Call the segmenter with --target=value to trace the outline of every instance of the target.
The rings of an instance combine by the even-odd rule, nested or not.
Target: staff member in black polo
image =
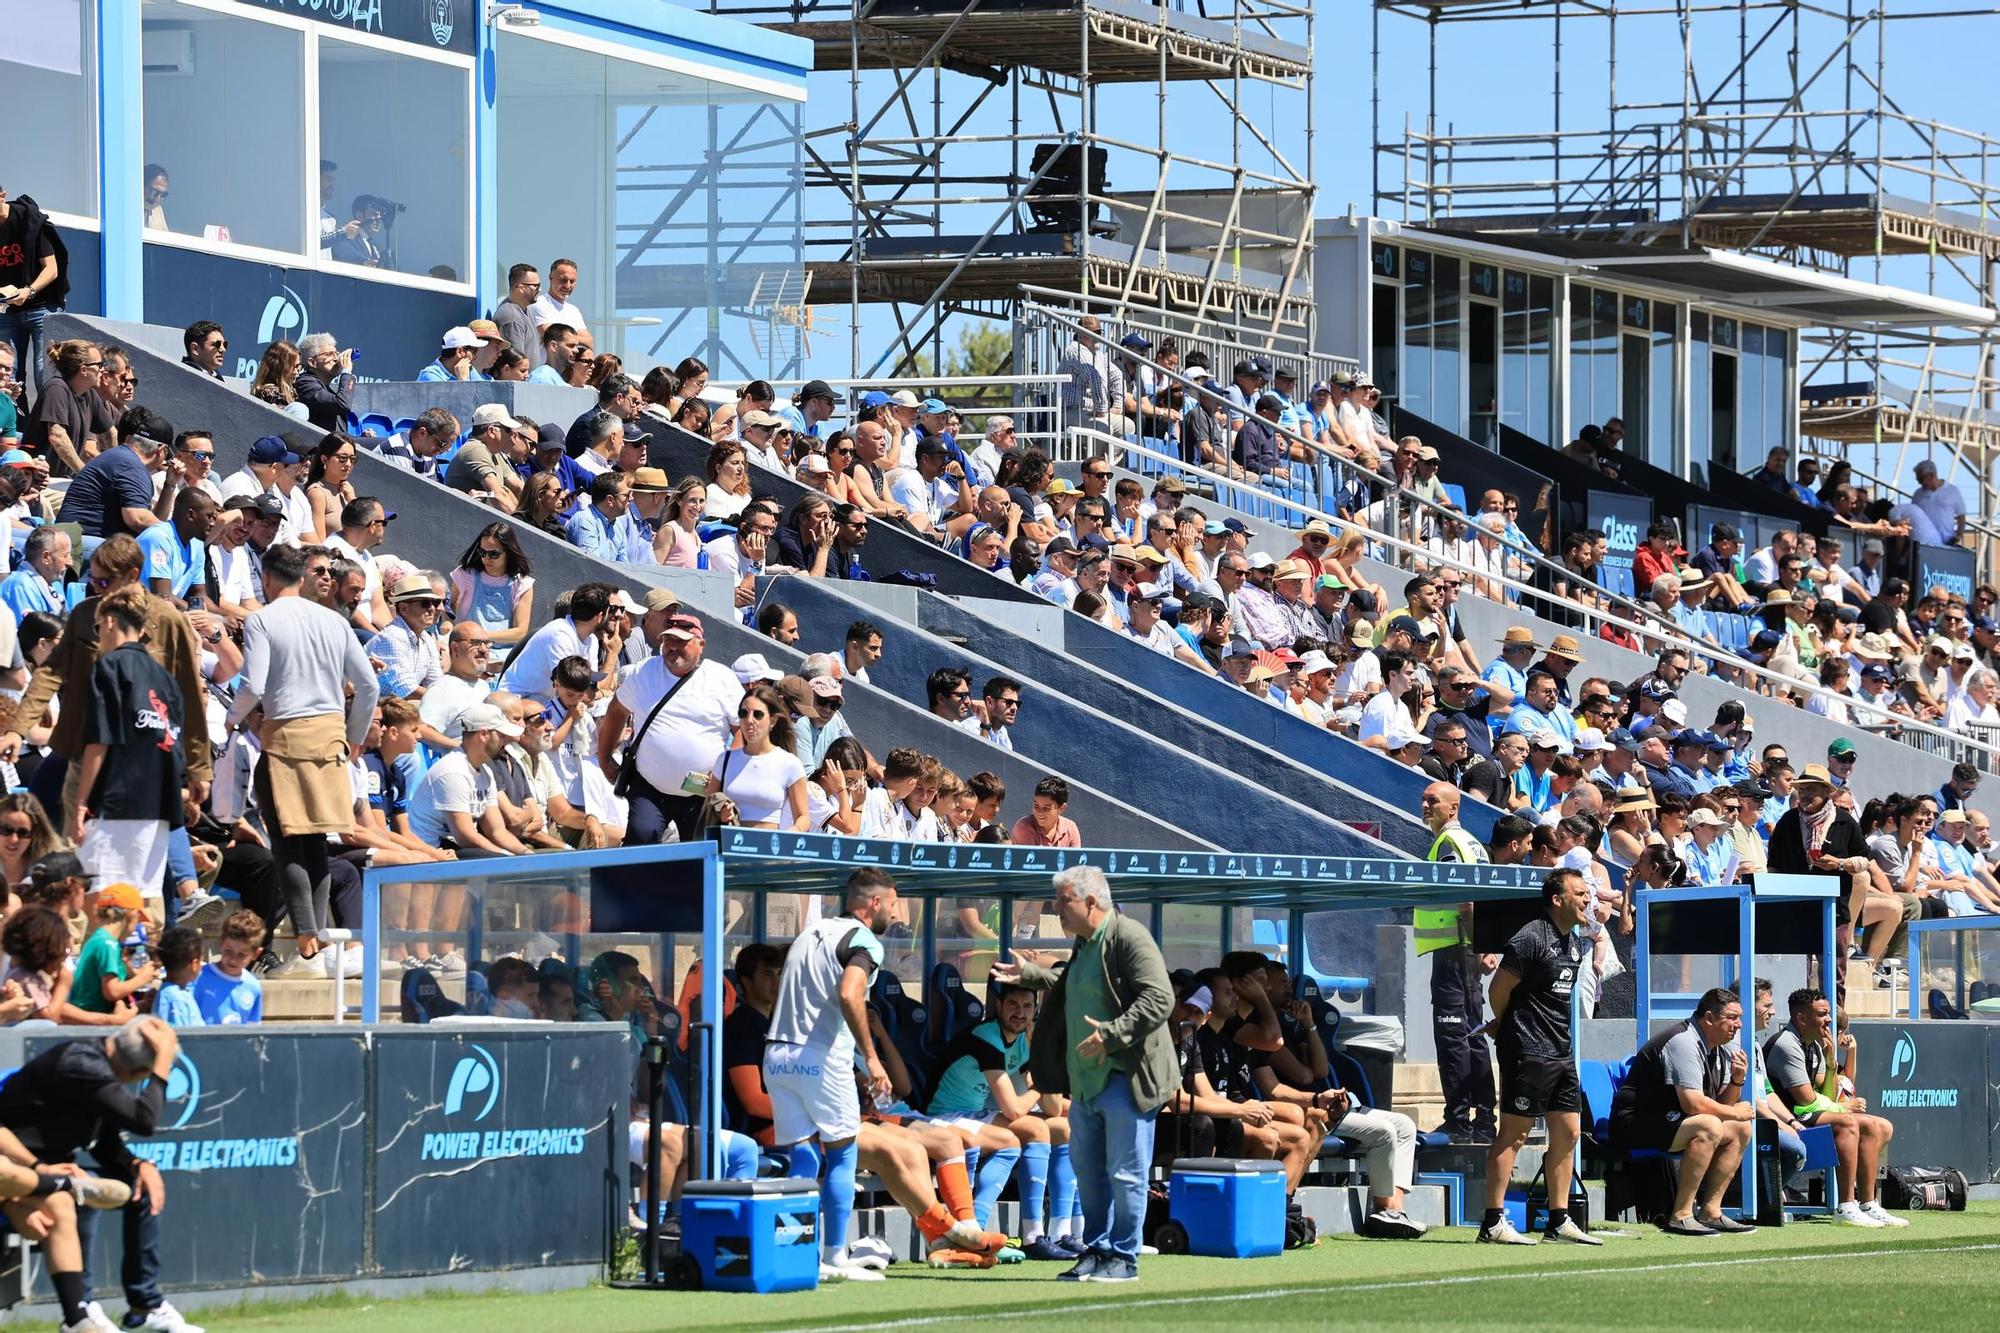
[[[1503,1206],[1515,1159],[1538,1117],[1546,1121],[1548,1136],[1545,1164],[1550,1208],[1544,1242],[1602,1245],[1568,1214],[1574,1149],[1580,1134],[1581,1093],[1572,1052],[1571,999],[1579,970],[1589,959],[1590,945],[1577,931],[1593,909],[1590,884],[1576,871],[1556,870],[1541,885],[1543,914],[1520,929],[1509,941],[1489,989],[1489,1001],[1495,1016],[1484,1030],[1495,1037],[1501,1092],[1498,1131],[1486,1157],[1487,1200],[1478,1238],[1479,1242],[1524,1245],[1537,1243],[1511,1226]]]
[[[1757,1229],[1721,1213],[1721,1198],[1747,1150],[1754,1128],[1754,1104],[1741,1098],[1749,1061],[1737,1041],[1742,1025],[1741,999],[1729,989],[1713,988],[1701,997],[1692,1018],[1651,1038],[1635,1056],[1628,1076],[1618,1089],[1611,1109],[1612,1139],[1622,1149],[1651,1149],[1680,1154],[1674,1205],[1663,1230],[1672,1235],[1695,1236],[1753,1232]]]

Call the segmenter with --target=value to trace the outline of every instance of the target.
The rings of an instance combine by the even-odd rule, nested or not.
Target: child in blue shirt
[[[161,934],[155,951],[165,972],[166,982],[161,986],[154,1005],[154,1015],[176,1028],[202,1026],[206,1023],[192,988],[203,969],[204,948],[201,933],[192,927],[176,926]]]
[[[190,987],[205,1023],[212,1026],[254,1024],[262,1021],[261,980],[248,969],[264,948],[265,924],[257,914],[244,908],[229,915],[222,924],[216,959],[196,974]]]

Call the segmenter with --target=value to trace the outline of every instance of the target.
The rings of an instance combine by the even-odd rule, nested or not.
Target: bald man
[[[1438,1070],[1446,1104],[1443,1129],[1457,1143],[1491,1142],[1493,1136],[1494,1090],[1490,1057],[1485,1038],[1477,1034],[1484,1017],[1479,983],[1483,963],[1471,947],[1471,903],[1451,908],[1417,910],[1413,915],[1419,951],[1432,957],[1431,995]],[[1420,815],[1435,837],[1427,859],[1439,862],[1487,863],[1487,849],[1457,822],[1462,793],[1447,781],[1429,783],[1420,797]]]

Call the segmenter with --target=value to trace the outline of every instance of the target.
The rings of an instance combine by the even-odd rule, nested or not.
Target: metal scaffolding
[[[816,71],[801,133],[804,267],[813,301],[846,300],[852,373],[860,377],[944,367],[947,328],[959,315],[1011,320],[1026,285],[1188,318],[1257,328],[1269,344],[1306,349],[1312,338],[1312,6],[1302,0],[969,0],[711,0],[711,10],[811,40]],[[865,347],[864,306],[885,310],[893,331],[884,347]]]
[[[1412,223],[1491,236],[1553,234],[1683,250],[1706,247],[1755,253],[1784,263],[1946,297],[1987,311],[1989,319],[1957,328],[1809,330],[1801,339],[1799,432],[1829,450],[1869,445],[1896,451],[1890,477],[1907,477],[1912,452],[1958,463],[1983,480],[1983,513],[2000,511],[1989,464],[2000,447],[2000,390],[1991,316],[2000,279],[2000,138],[1910,114],[1888,88],[1888,34],[1895,24],[1948,24],[1965,43],[1995,42],[2000,8],[1952,0],[1538,0],[1375,0],[1374,193],[1379,209]],[[1439,108],[1439,38],[1456,24],[1525,24],[1550,39],[1550,120],[1544,129],[1461,133]],[[1427,112],[1396,129],[1382,125],[1383,17],[1416,19],[1428,28]],[[1579,50],[1603,85],[1579,94],[1574,72]]]

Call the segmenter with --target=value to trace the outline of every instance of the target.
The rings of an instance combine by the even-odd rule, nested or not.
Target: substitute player
[[[1063,1172],[1070,1177],[1068,1120],[1060,1116],[1038,1114],[1044,1100],[1030,1087],[1027,1066],[1036,999],[1030,991],[993,984],[988,988],[993,1018],[962,1031],[945,1050],[929,1105],[932,1118],[975,1135],[1004,1134],[1017,1147],[1023,1248],[1027,1259],[1074,1262],[1086,1252],[1079,1237],[1050,1238],[1043,1223],[1049,1183],[1059,1153]],[[991,1220],[991,1210],[1013,1165],[1004,1151],[990,1154],[979,1170],[976,1212],[983,1226]],[[1060,1220],[1069,1221],[1067,1202]]]
[[[815,922],[794,940],[788,952],[766,1040],[762,1073],[772,1109],[774,1145],[790,1149],[793,1176],[821,1179],[822,1280],[881,1280],[881,1273],[852,1262],[846,1243],[854,1206],[860,1100],[853,1068],[858,1055],[872,1095],[887,1101],[891,1085],[875,1047],[866,1015],[870,980],[884,958],[877,933],[890,922],[898,894],[892,877],[879,868],[865,867],[852,873],[845,884],[843,914]],[[976,1249],[984,1240],[976,1226],[950,1221],[939,1209],[918,1218],[928,1241],[947,1236],[963,1248]]]
[[[1574,1149],[1580,1133],[1581,1094],[1572,1052],[1571,999],[1580,968],[1589,957],[1590,945],[1577,931],[1594,907],[1590,882],[1573,870],[1555,870],[1545,879],[1541,889],[1543,913],[1511,937],[1490,987],[1489,1002],[1496,1017],[1482,1031],[1494,1034],[1502,1085],[1498,1131],[1487,1157],[1487,1203],[1478,1238],[1480,1242],[1523,1245],[1536,1243],[1513,1227],[1502,1208],[1517,1153],[1540,1116],[1547,1123],[1546,1169],[1549,1209],[1544,1241],[1600,1246],[1603,1242],[1582,1229],[1568,1214]]]

